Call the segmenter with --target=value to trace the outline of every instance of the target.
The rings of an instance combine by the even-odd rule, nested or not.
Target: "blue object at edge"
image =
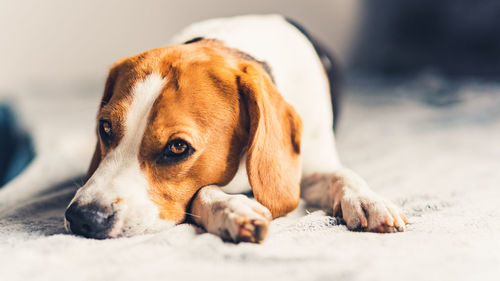
[[[5,104],[0,104],[0,187],[3,186],[22,172],[34,158],[35,154],[31,139],[25,131],[21,130],[16,120],[15,115],[11,108]]]

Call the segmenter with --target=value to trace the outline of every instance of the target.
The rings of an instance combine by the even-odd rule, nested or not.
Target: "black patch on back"
[[[333,55],[323,45],[312,37],[303,27],[293,20],[289,18],[286,18],[286,21],[292,25],[300,31],[312,44],[322,63],[328,78],[329,82],[331,98],[332,107],[333,111],[333,129],[335,130],[338,118],[340,94],[342,81],[342,77],[339,69],[335,62]]]
[[[184,42],[183,44],[189,44],[194,43],[200,41],[204,39],[204,37],[197,37],[193,38],[189,40]]]

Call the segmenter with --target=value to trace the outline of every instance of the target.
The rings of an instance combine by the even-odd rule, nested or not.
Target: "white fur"
[[[364,215],[361,206],[365,206],[369,217],[368,229],[375,229],[386,221],[392,222],[389,212],[393,213],[398,224],[403,226],[401,212],[390,202],[382,199],[368,188],[361,188],[360,177],[354,173],[334,173],[343,169],[336,151],[334,133],[332,129],[333,115],[330,99],[329,83],[320,60],[311,42],[296,28],[290,24],[280,15],[251,15],[229,18],[219,18],[196,23],[188,27],[175,36],[172,43],[179,44],[195,37],[211,38],[220,40],[228,46],[238,49],[249,54],[258,60],[266,62],[271,68],[277,88],[286,101],[292,105],[301,117],[303,125],[301,154],[302,158],[302,177],[304,178],[315,173],[329,174],[329,178],[318,184],[323,187],[318,194],[319,198],[308,198],[314,202],[331,193],[341,194],[340,198],[333,198],[322,207],[329,212],[333,205],[342,201],[351,203],[358,208],[343,208],[343,215],[345,219],[355,218],[348,222],[348,226],[355,226],[357,218]],[[245,170],[246,157],[242,157],[238,172],[232,181],[222,189],[227,192],[236,193],[251,189]],[[331,186],[331,180],[353,183],[345,185],[335,184]],[[203,224],[208,230],[212,225]],[[220,223],[210,222],[215,224],[220,227]],[[232,212],[229,205],[228,210]]]
[[[159,74],[151,74],[142,81],[137,83],[132,90],[131,101],[124,124],[124,135],[118,146],[107,154],[93,175],[85,185],[78,190],[76,195],[72,202],[77,202],[82,205],[93,203],[103,206],[112,206],[116,212],[117,222],[110,233],[112,237],[124,235],[130,235],[147,232],[171,224],[160,219],[158,209],[148,196],[149,184],[139,165],[138,157],[139,151],[151,108],[163,88],[165,81]],[[122,203],[117,204],[113,202],[119,197],[123,199]]]
[[[243,195],[232,195],[226,193],[216,186],[205,186],[199,192],[196,199],[193,203],[192,210],[195,216],[195,221],[199,224],[204,226],[208,232],[230,239],[237,242],[237,237],[240,230],[245,224],[241,221],[247,221],[258,220],[268,222],[272,219],[270,211],[265,207],[256,201],[249,198]]]
[[[335,141],[332,126],[333,121],[328,80],[325,75],[321,62],[309,40],[299,31],[287,22],[282,15],[248,15],[229,18],[220,18],[207,20],[190,25],[173,38],[171,44],[179,44],[196,37],[212,38],[223,41],[227,46],[235,48],[247,53],[259,60],[264,61],[270,66],[278,89],[286,101],[292,105],[303,120],[302,148],[302,172],[304,177],[316,172],[333,172],[339,168],[340,164],[335,147]],[[250,189],[245,170],[245,156],[239,170],[233,181],[223,188],[226,192],[236,193]]]
[[[322,65],[313,46],[303,34],[279,15],[266,15],[264,16],[245,16],[209,20],[193,24],[174,37],[172,44],[179,44],[196,37],[213,38],[223,41],[227,46],[241,50],[270,65],[277,88],[286,101],[290,103],[301,117],[303,122],[302,145],[302,176],[306,177],[314,173],[333,174],[341,168],[335,145],[329,84]],[[165,82],[157,75],[151,75],[135,86],[125,125],[126,130],[125,135],[118,147],[107,155],[86,185],[79,190],[74,200],[84,204],[96,200],[103,205],[112,205],[117,211],[119,220],[110,236],[129,235],[146,232],[154,225],[161,225],[157,208],[147,195],[148,183],[140,169],[137,157],[150,110]],[[241,226],[238,222],[241,218],[263,218],[255,210],[270,213],[267,209],[255,201],[240,195],[229,195],[223,192],[239,193],[250,189],[245,166],[246,155],[241,160],[238,172],[232,181],[221,190],[217,187],[203,187],[193,205],[194,211],[202,217],[194,218],[210,232],[223,235],[228,232],[233,240]],[[361,213],[361,204],[368,206],[369,217],[376,218],[372,224],[374,228],[387,219],[389,211],[395,213],[399,212],[386,202],[381,200],[367,188],[361,190],[358,181],[359,176],[353,173],[343,173],[335,179],[355,184],[340,185],[335,192],[342,195],[323,206],[327,210],[342,200],[346,200],[356,207],[343,209],[345,219],[353,218],[352,226],[356,223]],[[122,197],[125,202],[121,204],[112,204],[117,197]],[[320,187],[330,189],[330,181],[324,181]],[[331,190],[322,190],[319,194],[329,194]],[[216,205],[224,207],[213,210]],[[130,229],[125,234],[122,229]],[[371,203],[381,202],[377,206]],[[397,217],[398,223],[403,219]],[[346,202],[342,206],[350,206]]]

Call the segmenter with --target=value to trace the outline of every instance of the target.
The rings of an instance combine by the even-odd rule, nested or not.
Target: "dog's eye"
[[[181,139],[175,139],[169,142],[168,142],[166,146],[163,150],[161,156],[158,160],[159,163],[164,164],[170,164],[182,160],[186,158],[194,152],[194,150],[189,143]]]
[[[168,146],[168,150],[171,152],[176,155],[179,155],[183,153],[188,149],[188,145],[185,141],[181,140],[175,140],[171,142],[170,142]]]
[[[113,135],[111,123],[109,121],[105,120],[100,120],[99,123],[99,134],[103,142],[106,146],[109,146],[111,143]]]

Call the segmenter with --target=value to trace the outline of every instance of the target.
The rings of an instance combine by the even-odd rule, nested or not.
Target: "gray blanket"
[[[243,243],[237,245],[224,242],[192,225],[183,224],[161,233],[102,241],[82,238],[66,233],[63,226],[63,212],[88,164],[94,141],[92,129],[99,94],[56,95],[49,93],[34,95],[20,95],[15,101],[26,125],[35,138],[38,157],[22,176],[0,191],[0,280],[240,280],[499,280],[500,269],[500,85],[473,82],[451,83],[432,76],[425,76],[411,81],[393,82],[359,79],[351,83],[344,98],[337,136],[340,155],[346,165],[360,173],[377,192],[389,198],[403,208],[411,222],[406,232],[393,234],[350,232],[336,219],[302,205],[293,214],[273,221],[266,241],[259,245]]]

